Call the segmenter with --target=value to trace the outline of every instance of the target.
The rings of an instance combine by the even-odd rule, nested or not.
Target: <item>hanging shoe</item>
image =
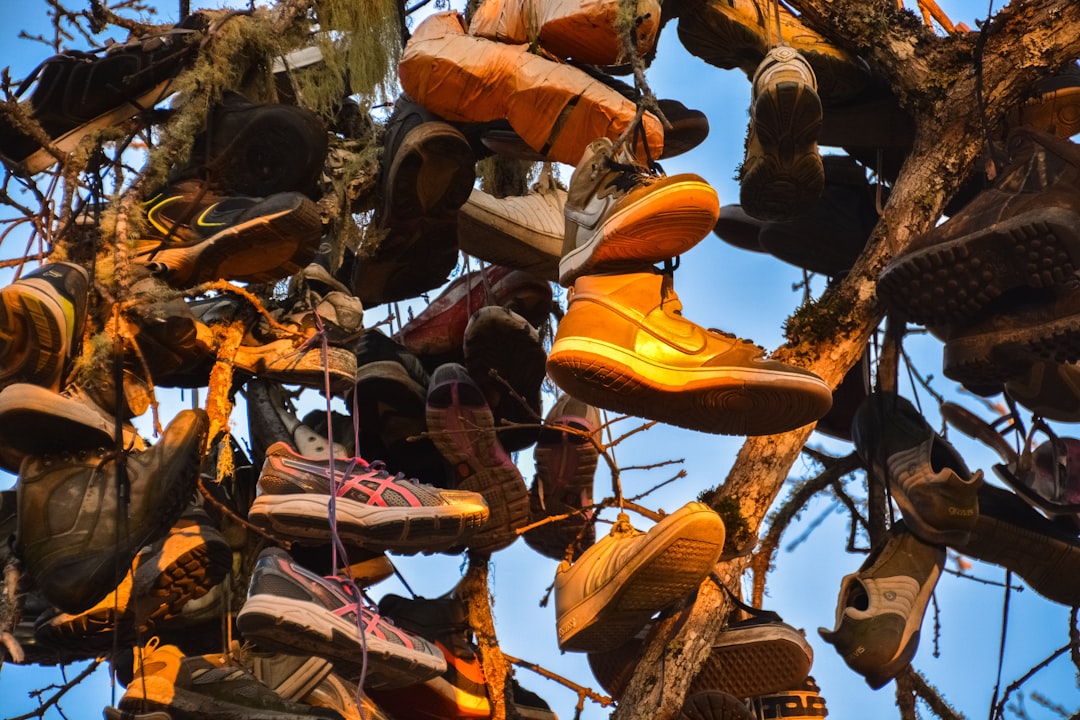
[[[767,252],[761,246],[759,239],[759,233],[765,222],[747,214],[739,204],[721,206],[718,219],[713,229],[713,233],[722,240],[739,249],[759,253]]]
[[[688,694],[680,711],[679,720],[756,720],[755,716],[750,712],[746,702],[730,694],[719,691],[710,690]]]
[[[815,421],[830,408],[832,392],[815,374],[765,357],[763,350],[747,341],[700,327],[681,316],[682,306],[672,287],[671,275],[656,273],[639,273],[627,275],[583,276],[575,282],[568,310],[560,324],[546,364],[549,376],[563,391],[598,407],[704,432],[724,434],[762,435],[784,432]]]
[[[925,543],[909,532],[901,520],[891,528],[883,542],[866,560],[857,572],[846,576],[842,580],[836,613],[836,628],[831,631],[821,627],[818,632],[824,640],[835,647],[848,666],[863,676],[870,688],[879,689],[909,665],[917,650],[924,613],[942,570],[945,558],[945,548]]]
[[[284,388],[278,383],[258,378],[253,378],[244,385],[248,419],[249,434],[254,462],[261,466],[268,448],[279,442],[285,442],[299,454],[313,460],[327,460],[332,456],[345,459],[351,455],[344,446],[336,442],[331,447],[325,432],[320,433],[297,418],[290,402],[286,401]]]
[[[812,677],[808,677],[805,682],[794,688],[751,698],[750,705],[755,720],[811,720],[815,718],[824,718],[828,716],[825,700],[820,694],[820,688]]]
[[[1036,415],[1049,420],[1070,423],[1080,423],[1080,364],[1040,360],[1031,364],[1026,371],[1017,376],[1011,377],[1004,383],[1005,392],[1018,403]]]
[[[1026,501],[1052,518],[1059,515],[1074,515],[1080,513],[1080,440],[1069,437],[1055,437],[1040,444],[1031,452],[1020,455],[1014,463],[994,465],[995,473],[1015,492]]]

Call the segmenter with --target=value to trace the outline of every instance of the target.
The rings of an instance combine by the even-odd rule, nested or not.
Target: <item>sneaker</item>
[[[820,694],[820,689],[812,677],[808,677],[805,682],[793,689],[767,694],[749,699],[754,720],[810,720],[814,718],[826,718],[828,714],[824,698]]]
[[[691,502],[664,518],[646,533],[633,529],[626,514],[621,513],[610,534],[585,551],[573,564],[563,560],[557,571],[554,586],[558,642],[562,651],[601,652],[617,647],[638,632],[655,613],[686,599],[711,572],[723,548],[725,529],[721,518],[703,503]]]
[[[283,442],[269,447],[259,480],[260,493],[252,505],[247,519],[255,525],[296,540],[332,540],[336,531],[342,539],[372,551],[387,551],[406,554],[439,552],[465,540],[486,522],[489,514],[484,498],[474,492],[441,489],[388,473],[381,463],[369,464],[361,458],[335,459],[331,469],[329,460],[316,460],[299,455]]]
[[[0,290],[0,387],[16,382],[27,382],[58,391],[66,369],[81,341],[87,314],[90,279],[86,270],[72,263],[56,263],[43,266]]]
[[[264,198],[219,195],[194,180],[187,180],[163,190],[143,203],[149,227],[146,237],[132,258],[175,287],[183,288],[215,280],[229,280],[243,282],[274,282],[302,270],[314,257],[324,230],[319,207],[300,192],[282,192]]]
[[[244,636],[263,650],[322,657],[331,661],[344,678],[353,681],[364,675],[364,688],[397,687],[423,682],[446,671],[446,664],[439,650],[424,639],[399,629],[383,618],[359,604],[346,585],[337,578],[322,578],[294,564],[285,552],[275,547],[262,551],[253,573],[246,602],[236,617],[237,627]]]
[[[462,365],[447,364],[437,368],[432,377],[427,398],[426,419],[430,438],[452,469],[455,486],[459,489],[479,492],[486,501],[491,513],[488,523],[473,536],[468,545],[472,551],[489,553],[508,547],[517,539],[517,530],[529,522],[529,504],[526,486],[519,470],[500,442],[495,430],[494,417],[481,389]]]
[[[559,561],[577,556],[595,543],[595,526],[592,521],[593,484],[599,453],[594,442],[599,442],[600,416],[596,408],[563,393],[548,413],[533,453],[536,474],[529,492],[531,517],[531,524],[550,517],[568,515],[563,519],[537,526],[524,535],[527,544],[542,555]]]
[[[174,79],[196,56],[202,36],[193,27],[205,23],[205,17],[197,13],[188,22],[167,30],[91,52],[68,51],[45,60],[17,87],[16,96],[23,96],[31,85],[36,83],[24,107],[40,125],[62,157],[72,153],[83,139],[94,131],[111,127],[147,111],[170,94]],[[58,159],[32,139],[7,123],[0,133],[0,156],[32,173],[41,172],[55,163]]]
[[[1040,444],[1029,454],[1021,455],[1015,463],[994,465],[995,473],[1015,492],[1027,502],[1052,517],[1059,515],[1074,515],[1080,512],[1080,440],[1069,437],[1056,437]]]
[[[1080,205],[1080,152],[1075,144],[1049,134],[1018,128],[1008,139],[1009,161],[991,186],[946,221],[916,239],[881,272],[877,291],[884,305],[914,322],[940,327],[971,318],[983,307],[1007,291],[1018,288],[1044,288],[1069,284],[1080,265]]]
[[[348,683],[335,673],[331,673],[300,700],[304,703],[314,707],[335,710],[346,720],[392,720],[365,692],[357,702],[357,689],[355,683]]]
[[[862,361],[860,359],[845,375],[833,393],[832,408],[815,424],[815,431],[846,442],[853,442],[852,427],[855,415],[868,396],[864,380]]]
[[[612,140],[602,136],[590,144],[579,161],[571,178],[564,212],[566,220],[562,257],[559,264],[559,283],[568,287],[580,276],[623,270],[640,271],[644,267],[676,257],[691,249],[712,230],[719,216],[719,205],[716,193],[701,177],[690,173],[667,177],[639,165],[626,150],[617,153]]]
[[[733,695],[724,692],[713,690],[708,690],[687,695],[679,715],[679,720],[755,720],[755,716],[750,711],[745,701],[741,700]]]
[[[197,481],[209,419],[203,410],[184,410],[178,413],[155,445],[143,452],[128,454],[120,465],[111,450],[67,455],[29,457],[22,464],[18,486],[18,553],[39,590],[63,612],[81,613],[102,599],[120,583],[116,568],[128,568],[140,549],[161,537],[172,527],[189,503]],[[124,513],[115,488],[119,471],[128,478],[128,502]]]
[[[1048,420],[1069,423],[1080,423],[1080,364],[1040,360],[1031,364],[1022,375],[1009,378],[1004,384],[1004,391],[1018,403],[1040,417]]]
[[[768,51],[753,77],[750,124],[746,142],[746,154],[739,173],[741,207],[749,214],[763,220],[780,221],[791,220],[811,210],[821,195],[825,181],[823,164],[817,148],[817,138],[822,120],[822,105],[817,93],[817,82],[810,64],[791,46],[782,45]]]
[[[978,491],[983,482],[982,471],[971,472],[953,446],[936,433],[908,400],[893,393],[876,392],[871,394],[856,413],[852,427],[852,434],[856,450],[866,467],[884,481],[903,514],[906,526],[915,535],[926,543],[954,545],[965,542],[974,528],[979,514]]]
[[[415,27],[403,51],[398,71],[403,92],[426,108],[450,122],[481,123],[504,119],[527,144],[550,160],[575,165],[590,142],[601,136],[616,140],[638,122],[635,103],[578,68],[531,53],[527,44],[507,44],[468,34],[463,17],[455,11],[445,11],[431,15]],[[634,148],[639,157],[660,157],[664,144],[664,130],[658,118],[647,111],[640,120],[643,140]]]
[[[766,253],[759,240],[759,233],[765,222],[747,214],[740,204],[722,205],[716,224],[713,229],[713,233],[722,240],[739,249],[759,253]]]
[[[880,546],[870,554],[858,571],[843,578],[838,599],[835,630],[820,628],[819,633],[824,640],[835,647],[848,666],[863,676],[872,689],[879,689],[909,665],[917,650],[923,616],[944,564],[945,552],[943,547],[925,543],[909,532],[902,521],[893,526]]]
[[[238,718],[263,718],[277,720],[300,720],[313,717],[329,720],[343,720],[338,712],[285,701],[226,655],[217,654],[188,657],[175,645],[163,644],[155,637],[142,649],[135,651],[134,677],[116,708],[108,707],[105,711],[105,720],[121,720],[134,717],[157,720],[156,712],[172,720],[228,720]]]
[[[123,647],[133,644],[137,637],[164,625],[175,625],[188,604],[205,596],[215,586],[228,576],[232,569],[232,552],[223,535],[210,524],[210,519],[201,508],[192,505],[164,537],[139,551],[126,575],[117,588],[88,610],[78,614],[57,613],[39,617],[35,626],[35,637],[44,644],[78,646],[92,652],[108,652],[115,642]]]
[[[285,391],[281,384],[259,378],[253,378],[245,384],[244,394],[246,401],[249,431],[253,461],[261,465],[266,456],[267,449],[277,443],[284,443],[295,449],[298,454],[313,460],[327,460],[331,457],[346,458],[351,456],[344,446],[336,442],[330,446],[326,432],[319,432],[296,417],[291,401],[286,400]]]
[[[534,446],[540,431],[542,405],[541,390],[545,377],[546,352],[538,332],[525,318],[510,309],[498,306],[486,306],[476,311],[467,325],[463,343],[465,366],[484,394],[499,430],[499,441],[507,452],[513,453]]]
[[[682,305],[674,291],[670,274],[639,273],[626,275],[584,276],[576,281],[567,312],[561,321],[546,364],[549,376],[564,392],[598,407],[700,431],[724,434],[763,435],[787,431],[817,420],[830,409],[832,394],[829,386],[811,372],[765,358],[763,350],[745,340],[700,327],[681,316]]]
[[[355,262],[351,289],[367,307],[415,297],[444,283],[457,263],[456,211],[467,199],[475,179],[475,158],[467,140],[459,131],[407,97],[399,97],[386,127],[383,144],[383,165],[379,183],[381,202]]]
[[[552,309],[552,290],[549,283],[529,273],[501,266],[488,266],[461,275],[453,280],[428,306],[403,326],[393,338],[428,366],[429,371],[446,362],[463,362],[464,335],[469,321],[477,310],[487,305],[506,306],[525,318],[534,328],[543,325]]]

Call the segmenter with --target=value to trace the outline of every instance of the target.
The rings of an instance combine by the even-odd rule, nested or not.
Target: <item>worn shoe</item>
[[[740,204],[722,205],[718,219],[713,229],[713,233],[722,240],[739,249],[760,253],[766,252],[760,244],[759,233],[765,222],[746,213]]]
[[[812,677],[808,677],[805,682],[795,688],[751,698],[749,703],[755,720],[810,720],[814,718],[826,718],[828,714],[824,698],[820,694],[820,689]]]
[[[764,358],[764,351],[745,340],[703,328],[684,318],[669,274],[639,273],[630,275],[584,276],[576,280],[567,312],[560,324],[546,364],[549,376],[564,392],[599,407],[705,432],[725,434],[763,435],[784,432],[814,421],[830,409],[832,393],[826,384],[811,372]]]
[[[490,509],[490,518],[485,526],[479,529],[467,543],[472,551],[490,553],[507,547],[517,539],[516,530],[529,522],[529,504],[526,486],[519,470],[502,445],[495,430],[494,417],[481,389],[462,365],[446,364],[436,369],[432,376],[426,403],[426,420],[430,437],[451,468],[457,489],[481,493]]]
[[[747,213],[762,220],[783,221],[793,219],[810,210],[821,196],[825,181],[823,164],[817,148],[817,139],[822,120],[822,107],[813,70],[804,58],[790,46],[782,45],[769,51],[754,74],[751,101],[751,117],[746,143],[745,157],[739,171],[740,204]]]
[[[559,264],[559,283],[569,287],[579,276],[618,271],[640,271],[650,265],[673,258],[689,250],[710,233],[719,217],[719,204],[715,191],[700,177],[690,173],[667,177],[643,167],[625,150],[617,153],[611,140],[601,137],[590,144],[578,162],[570,182],[564,212],[566,220],[562,257]]]
[[[284,443],[276,443],[268,449],[259,482],[261,493],[252,504],[248,518],[254,524],[293,539],[332,541],[335,526],[342,539],[369,550],[403,553],[438,552],[465,541],[486,522],[489,514],[484,498],[474,492],[441,489],[388,473],[381,463],[369,464],[361,458],[335,459],[332,468],[329,460],[316,460],[299,455]]]
[[[21,468],[18,486],[18,553],[37,586],[55,606],[64,612],[80,613],[98,602],[118,585],[117,568],[128,568],[140,549],[161,537],[176,521],[190,501],[198,475],[209,420],[203,410],[184,410],[177,414],[156,444],[145,452],[128,454],[121,465],[110,451],[26,458]],[[125,513],[116,492],[117,474],[121,471],[126,475],[129,487]]]
[[[683,600],[700,585],[719,559],[725,536],[724,524],[718,515],[704,504],[691,502],[664,518],[646,533],[633,529],[626,514],[621,513],[610,534],[587,550],[572,564],[564,560],[557,570],[554,587],[558,642],[562,651],[600,652],[617,647],[638,632],[655,613]]]
[[[88,649],[91,653],[111,650],[114,640],[121,646],[133,644],[138,636],[162,626],[180,624],[185,606],[203,597],[229,574],[232,568],[232,553],[224,537],[210,522],[206,512],[192,505],[164,537],[143,549],[136,555],[130,570],[114,591],[84,612],[75,614],[57,613],[38,618],[34,634],[40,642],[53,645],[73,645]]]
[[[1080,132],[1080,69],[1075,62],[1062,71],[1038,81],[1033,89],[1034,96],[1018,104],[1006,115],[1006,123],[1012,127],[1025,126],[1032,129],[1053,133],[1062,139],[1068,139]]]
[[[282,192],[264,198],[219,195],[195,180],[186,180],[159,192],[143,203],[149,227],[145,240],[139,244],[132,258],[175,287],[183,288],[214,280],[230,280],[244,282],[274,282],[301,270],[314,258],[323,230],[320,210],[314,202],[299,192]]]
[[[1004,383],[1005,392],[1018,403],[1039,416],[1048,420],[1070,423],[1080,422],[1080,366],[1076,363],[1060,363],[1052,361],[1039,361],[1031,364],[1025,373],[1017,377],[1012,377]]]
[[[821,637],[836,648],[848,666],[863,676],[872,689],[879,689],[909,665],[917,649],[924,612],[942,570],[945,558],[945,548],[922,542],[899,522],[891,528],[882,544],[866,560],[856,573],[845,576],[841,584],[834,631],[819,627]]]
[[[53,263],[33,271],[0,290],[0,387],[16,382],[32,383],[56,391],[60,389],[62,379],[76,349],[81,341],[87,313],[90,279],[86,269],[71,263]]]
[[[877,392],[871,394],[856,413],[852,427],[852,434],[856,450],[868,469],[884,480],[901,510],[908,529],[926,543],[954,545],[965,542],[974,528],[979,514],[978,491],[983,482],[982,471],[971,472],[955,449],[935,432],[907,399],[891,393]]]
[[[885,306],[915,322],[938,327],[972,318],[984,306],[1007,291],[1018,288],[1043,288],[1069,284],[1080,265],[1080,151],[1075,144],[1048,133],[1019,129],[1010,134],[1008,145],[1010,160],[991,186],[949,219],[918,238],[882,271],[877,291]]]
[[[529,494],[532,524],[550,517],[568,515],[563,519],[535,527],[524,535],[527,544],[542,555],[561,561],[569,555],[576,556],[595,543],[595,526],[591,521],[593,498],[593,484],[599,453],[594,441],[599,442],[600,416],[596,408],[563,393],[548,413],[533,453],[536,473]]]
[[[345,459],[351,455],[344,446],[336,442],[330,445],[326,433],[317,431],[297,418],[281,384],[259,378],[252,378],[245,385],[244,393],[246,401],[249,431],[253,460],[261,466],[268,448],[281,441],[295,449],[298,454],[313,460],[327,460],[332,456]]]
[[[995,473],[1014,491],[1027,502],[1052,517],[1056,515],[1072,515],[1080,512],[1080,440],[1069,437],[1055,437],[1038,445],[1032,452],[1020,455],[1015,463],[994,465]]]
[[[439,650],[424,639],[401,630],[361,604],[338,578],[322,578],[294,564],[285,552],[274,547],[262,551],[253,573],[246,602],[236,617],[237,626],[244,636],[264,650],[323,657],[334,663],[335,669],[350,681],[358,680],[366,668],[364,687],[398,687],[423,682],[446,671],[446,664]]]
[[[713,690],[706,690],[687,695],[679,715],[679,720],[755,720],[755,716],[750,711],[746,702],[733,695],[724,692]]]

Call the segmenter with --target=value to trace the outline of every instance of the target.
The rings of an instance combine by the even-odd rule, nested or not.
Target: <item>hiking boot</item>
[[[579,69],[531,53],[528,44],[508,44],[468,35],[462,16],[452,10],[431,15],[416,26],[403,51],[398,71],[403,92],[426,108],[450,122],[487,122],[505,119],[529,146],[554,162],[577,164],[588,144],[600,136],[617,139],[637,121],[635,103]],[[664,129],[656,115],[646,112],[640,120],[643,130],[634,152],[641,157],[660,157],[663,150]]]
[[[1071,283],[1080,265],[1080,151],[1075,144],[1048,134],[1020,128],[1010,135],[1008,145],[1010,160],[990,187],[982,192],[959,212],[918,238],[883,270],[878,283],[878,295],[887,307],[914,322],[939,327],[970,318],[991,301],[1014,288],[1046,288]]]
[[[488,262],[525,271],[548,281],[556,281],[564,231],[563,207],[566,201],[566,191],[552,185],[535,189],[526,196],[497,198],[482,191],[474,189],[458,214],[458,245],[463,252]]]
[[[813,422],[830,408],[832,392],[814,373],[765,358],[763,349],[731,335],[705,329],[684,318],[670,275],[655,273],[625,275],[580,277],[575,283],[568,309],[561,321],[547,361],[548,376],[565,392],[601,408],[710,433],[756,435],[779,433]]]
[[[426,403],[426,420],[431,439],[452,469],[456,488],[481,493],[490,509],[490,517],[486,525],[478,530],[466,544],[475,552],[491,553],[509,546],[517,539],[516,530],[529,522],[529,504],[526,486],[519,470],[500,442],[495,430],[494,417],[481,389],[462,365],[446,364],[436,369],[432,376]]]
[[[1034,590],[1045,598],[1071,608],[1080,603],[1080,544],[1075,531],[1069,531],[1040,514],[1015,494],[985,483],[979,490],[979,517],[967,543],[954,545],[955,551],[979,560],[1001,566],[1019,576]]]
[[[759,240],[759,233],[765,222],[747,214],[739,204],[721,206],[718,219],[713,229],[713,233],[722,240],[739,249],[760,253],[766,252],[762,247]]]
[[[57,613],[39,617],[35,625],[35,635],[41,643],[56,645],[80,646],[93,653],[111,650],[115,641],[122,647],[134,643],[137,637],[163,625],[172,625],[182,618],[182,612],[189,603],[203,597],[232,571],[232,553],[224,537],[210,522],[210,517],[200,508],[192,505],[162,538],[142,549],[135,557],[130,570],[114,591],[88,610],[78,614]]]
[[[814,718],[826,718],[828,714],[824,698],[820,694],[820,689],[812,677],[808,677],[805,682],[795,688],[751,698],[750,705],[755,720],[810,720]]]
[[[585,551],[573,564],[564,560],[557,570],[554,587],[559,648],[564,651],[601,652],[617,647],[638,632],[655,613],[682,601],[699,586],[712,570],[722,551],[725,534],[724,524],[718,515],[704,504],[691,502],[664,518],[646,533],[633,529],[625,513],[621,513],[610,534]]]
[[[489,510],[478,493],[441,489],[388,473],[382,463],[369,464],[361,458],[335,459],[333,470],[329,460],[316,460],[299,455],[286,444],[279,442],[268,448],[259,481],[260,494],[252,504],[248,517],[251,523],[292,539],[333,541],[335,529],[342,539],[369,550],[406,553],[442,551],[466,539],[487,520]]]
[[[205,178],[213,190],[250,196],[265,197],[283,192],[296,191],[316,198],[316,183],[322,171],[328,144],[327,131],[318,115],[308,109],[286,104],[255,104],[237,92],[225,89],[220,100],[210,109],[204,131],[195,136],[188,165],[170,177],[170,185],[188,178]]]
[[[820,636],[835,647],[847,665],[863,676],[872,689],[879,689],[909,665],[917,650],[923,615],[944,564],[945,552],[944,547],[927,544],[908,531],[901,520],[890,529],[881,545],[872,552],[857,572],[843,577],[838,600],[835,629],[818,628]]]
[[[739,171],[740,204],[747,213],[762,220],[780,221],[791,220],[810,210],[821,196],[825,181],[823,164],[817,148],[817,138],[822,119],[822,107],[813,70],[803,57],[791,46],[779,46],[768,52],[753,76],[750,123],[747,136],[745,157]]]
[[[884,481],[902,512],[907,528],[926,543],[954,545],[965,542],[974,528],[979,514],[977,493],[984,480],[981,471],[971,472],[953,446],[935,432],[907,399],[894,394],[880,391],[870,395],[856,413],[852,427],[852,434],[856,450],[868,470]]]
[[[243,282],[273,282],[299,271],[315,257],[323,229],[319,206],[299,192],[281,192],[264,198],[219,195],[195,180],[186,180],[159,192],[143,203],[148,223],[147,235],[132,258],[175,287],[183,288],[214,280],[229,280]]]
[[[595,525],[591,522],[593,514],[593,484],[599,453],[594,441],[599,443],[600,415],[596,408],[563,393],[548,413],[533,452],[536,473],[529,492],[531,521],[535,523],[545,518],[564,515],[568,517],[536,527],[524,535],[527,544],[542,555],[557,560],[576,556],[595,543]]]
[[[541,389],[545,376],[546,353],[538,332],[525,318],[511,310],[497,306],[487,306],[476,311],[467,325],[463,345],[466,368],[483,392],[499,430],[499,441],[507,452],[514,453],[534,445],[539,434],[542,408]],[[507,425],[516,426],[503,429]]]
[[[1049,420],[1070,423],[1080,423],[1080,363],[1061,363],[1050,361],[1038,361],[1032,363],[1024,374],[1009,378],[1004,384],[1005,392],[1018,403],[1040,417]]]
[[[260,682],[227,655],[216,654],[188,657],[175,645],[163,644],[156,637],[135,654],[134,677],[116,708],[105,708],[106,720],[122,720],[154,713],[162,713],[173,720],[229,720],[237,718],[257,718],[269,720],[300,720],[313,717],[329,720],[343,720],[337,711],[316,708],[284,700]]]
[[[421,360],[429,370],[447,362],[464,362],[463,348],[465,332],[469,322],[475,312],[486,305],[496,305],[510,308],[525,318],[534,328],[543,325],[552,309],[552,290],[549,283],[526,272],[501,266],[486,266],[478,270],[462,274],[453,281],[423,310],[403,326],[394,339]]]
[[[863,60],[836,46],[808,27],[784,6],[779,7],[764,0],[708,0],[699,4],[689,3],[679,16],[678,38],[690,53],[717,67],[725,69],[740,68],[750,79],[771,48],[781,43],[789,45],[799,52],[811,66],[819,84],[821,97],[831,104],[852,98],[871,81],[871,73]],[[780,26],[780,37],[776,37],[777,21]]]
[[[258,378],[253,378],[244,385],[253,461],[261,465],[268,448],[279,442],[285,442],[299,454],[313,460],[327,460],[332,456],[345,459],[351,455],[344,446],[336,442],[331,447],[326,432],[320,433],[297,418],[292,403],[285,399],[285,392],[280,383],[273,382]]]
[[[86,270],[72,263],[52,263],[33,271],[0,290],[0,387],[16,382],[27,382],[58,391],[66,369],[81,341],[87,313],[90,279]]]
[[[1068,437],[1055,437],[1035,447],[1034,452],[1022,454],[1015,463],[994,465],[995,473],[1014,491],[1028,503],[1040,509],[1050,517],[1080,513],[1080,440]]]
[[[713,229],[720,213],[716,192],[700,177],[690,173],[667,177],[640,165],[624,150],[617,153],[611,140],[601,137],[590,144],[578,163],[570,181],[564,212],[566,220],[562,257],[559,264],[559,283],[569,287],[579,276],[616,271],[640,271],[652,264],[671,259],[691,249]]]
[[[196,56],[202,36],[195,28],[206,23],[205,17],[197,13],[182,25],[126,42],[90,52],[69,50],[46,60],[20,83],[14,95],[23,96],[32,84],[37,83],[23,108],[38,122],[63,158],[72,153],[83,139],[94,131],[114,126],[148,110],[171,94],[173,80]],[[57,159],[34,140],[8,123],[0,133],[0,154],[6,160],[20,165],[31,173],[41,172],[55,163]]]
[[[315,655],[330,660],[345,679],[356,681],[363,675],[364,688],[397,687],[422,682],[446,671],[446,664],[439,650],[424,639],[399,629],[362,605],[346,584],[337,578],[322,578],[293,563],[285,552],[275,547],[262,552],[253,572],[246,602],[236,617],[237,629],[261,649],[303,655]]]
[[[745,701],[741,700],[733,695],[719,691],[709,690],[687,695],[679,715],[679,720],[755,720],[755,716],[750,712]]]
[[[120,465],[112,450],[65,455],[29,457],[22,464],[18,486],[18,552],[36,585],[56,607],[67,613],[80,613],[98,602],[118,585],[117,568],[128,568],[140,549],[161,537],[174,524],[189,503],[196,484],[209,420],[203,410],[184,410],[177,414],[156,444],[144,452],[128,454]],[[117,496],[117,476],[127,477],[128,502],[123,504]]]

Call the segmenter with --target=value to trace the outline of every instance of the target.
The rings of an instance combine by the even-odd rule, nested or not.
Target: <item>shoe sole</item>
[[[62,396],[36,385],[22,383],[7,386],[0,395],[0,423],[4,428],[4,457],[38,456],[115,446],[114,421],[90,409],[85,403]],[[131,433],[125,433],[125,446],[127,446]],[[12,470],[18,472],[18,465]]]
[[[559,263],[559,283],[569,287],[578,276],[593,274],[601,270],[607,271],[661,262],[678,256],[690,250],[712,232],[719,215],[719,207],[715,190],[708,183],[689,180],[670,184],[646,195],[637,202],[620,209],[607,218],[584,244],[563,256]]]
[[[446,550],[486,523],[489,513],[488,508],[481,504],[457,504],[453,506],[421,507],[374,506],[337,497],[335,515],[338,534],[342,539],[355,545],[376,552],[387,551],[406,554],[440,552]],[[329,495],[273,495],[263,494],[255,499],[247,516],[254,525],[266,528],[291,539],[329,541],[333,539],[328,512]]]
[[[756,716],[751,713],[745,702],[731,694],[711,689],[688,695],[680,712],[677,720],[755,720]]]
[[[802,685],[808,676],[813,658],[813,652],[804,637],[794,628],[770,625],[740,628],[731,633],[738,640],[715,646],[692,684],[690,692],[715,689],[742,698],[784,691]]]
[[[454,211],[465,204],[471,192],[475,178],[475,158],[466,138],[456,129],[444,122],[427,122],[412,129],[399,147],[390,167],[388,185],[390,196],[387,200],[388,217],[382,219],[386,225],[395,225],[394,220],[411,221],[422,216],[440,216]]]
[[[494,264],[523,270],[549,281],[556,281],[563,240],[562,214],[557,231],[548,232],[542,229],[543,221],[531,223],[526,219],[515,221],[498,214],[498,205],[475,197],[483,197],[475,190],[469,201],[462,205],[458,213],[458,245],[463,252]],[[565,203],[565,192],[559,194],[560,202]]]
[[[993,330],[982,334],[957,337],[946,342],[943,355],[943,372],[949,378],[969,386],[994,385],[1026,377],[1033,365],[1040,362],[1072,363],[1080,360],[1080,318],[1074,315],[1020,328]]]
[[[368,633],[361,639],[357,625],[315,603],[277,595],[258,594],[249,597],[236,617],[237,627],[245,637],[264,649],[291,654],[310,654],[332,660],[336,672],[352,682],[360,678],[366,660],[365,687],[382,688],[400,687],[423,682],[445,671],[445,660],[389,642]]]
[[[14,283],[0,290],[0,357],[3,361],[0,371],[0,384],[4,385],[21,380],[57,389],[63,369],[71,350],[71,341],[68,337],[69,328],[63,327],[57,318],[74,322],[50,293],[38,288],[32,280]]]
[[[1065,284],[1074,278],[1080,263],[1080,215],[1061,208],[1040,208],[901,258],[883,271],[879,280],[878,294],[888,307],[903,310],[907,318],[917,323],[936,326],[969,319],[988,303],[1009,290],[1022,287],[1041,288]]]
[[[595,339],[581,337],[557,338],[547,361],[547,373],[561,389],[578,399],[598,407],[708,433],[751,436],[785,432],[813,422],[826,413],[831,405],[832,393],[824,382],[814,376],[752,369],[737,366],[685,368],[659,364],[624,348]]]
[[[791,220],[811,209],[822,193],[825,181],[823,164],[816,147],[823,114],[819,97],[810,87],[800,82],[782,81],[772,85],[758,96],[753,107],[751,131],[756,133],[764,156],[740,182],[740,202],[745,211],[755,217],[772,220]]]

